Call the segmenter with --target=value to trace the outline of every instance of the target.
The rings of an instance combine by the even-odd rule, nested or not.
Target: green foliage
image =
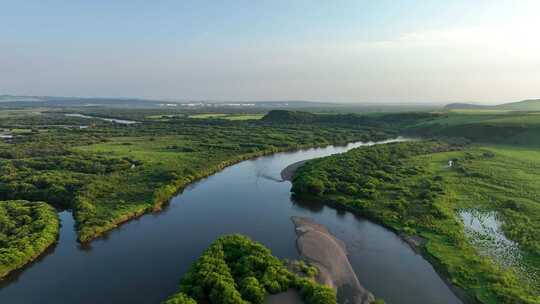
[[[17,136],[12,143],[0,143],[0,200],[23,199],[33,201],[44,201],[57,207],[73,209],[76,220],[79,240],[84,242],[89,241],[123,222],[147,212],[158,210],[174,195],[191,182],[209,175],[239,161],[275,152],[314,146],[343,143],[359,140],[374,140],[388,138],[395,133],[362,125],[307,125],[269,124],[256,121],[235,121],[204,119],[191,119],[176,112],[166,120],[145,119],[148,114],[164,113],[156,110],[127,110],[94,108],[83,113],[89,115],[145,120],[141,123],[129,125],[112,124],[99,120],[68,117],[56,112],[43,112],[38,115],[16,112],[17,116],[0,121],[0,127],[9,129],[21,125],[38,128],[38,132]],[[90,125],[84,129],[79,129],[78,125]]]
[[[315,279],[319,272],[318,268],[301,260],[299,261],[294,261],[290,263],[289,262],[289,266],[294,272],[311,279]]]
[[[470,298],[481,303],[540,303],[540,293],[532,283],[523,278],[514,270],[501,267],[489,257],[481,256],[465,235],[463,225],[456,213],[460,208],[477,208],[498,211],[503,220],[502,229],[508,237],[518,243],[526,256],[538,265],[540,260],[539,241],[540,206],[537,202],[540,197],[538,171],[540,164],[537,152],[519,153],[504,149],[465,149],[438,142],[424,141],[392,144],[358,148],[346,153],[310,161],[298,170],[293,179],[293,191],[296,196],[307,200],[326,202],[371,218],[402,234],[419,235],[428,241],[422,251],[430,261],[456,285],[464,289]],[[454,167],[448,168],[448,160],[454,160]]]
[[[255,277],[245,277],[240,284],[240,292],[243,298],[252,303],[257,304],[263,303],[265,296],[265,290],[264,288]]]
[[[182,293],[177,293],[166,300],[163,304],[197,304],[197,302],[193,299]]]
[[[336,294],[332,289],[318,284],[311,279],[299,277],[288,270],[281,261],[272,255],[269,249],[260,244],[240,235],[229,235],[218,238],[201,256],[191,267],[180,282],[180,295],[175,295],[164,303],[169,304],[174,303],[169,301],[178,297],[189,297],[200,303],[223,304],[242,304],[249,303],[258,304],[263,303],[267,294],[273,294],[283,292],[290,288],[298,288],[307,304],[336,304]]]
[[[314,284],[311,280],[304,278],[300,278],[295,280],[295,287],[300,290],[300,294],[307,304],[327,304],[336,303],[336,294],[334,290],[327,286],[318,284]]]
[[[368,213],[373,217],[378,218],[387,225],[399,230],[404,228],[400,223],[419,223],[427,225],[435,218],[444,218],[448,215],[438,206],[433,198],[443,191],[441,183],[419,175],[424,169],[417,165],[409,159],[414,156],[453,148],[445,144],[434,142],[420,144],[412,142],[374,146],[370,148],[359,148],[346,153],[319,160],[310,161],[300,168],[294,179],[292,190],[297,196],[323,198],[358,212]],[[410,184],[413,177],[416,183]]]
[[[429,121],[438,117],[438,115],[424,112],[394,113],[375,115],[345,114],[314,114],[309,112],[280,110],[272,110],[263,117],[262,121],[267,123],[306,124],[320,123],[325,124],[344,124],[369,126],[374,127],[386,127],[397,128],[405,126],[417,124],[424,121]]]
[[[52,244],[56,241],[59,229],[59,220],[53,207],[41,202],[31,202],[19,200],[17,201],[0,201],[0,278],[6,275],[10,272],[25,265],[36,258]]]

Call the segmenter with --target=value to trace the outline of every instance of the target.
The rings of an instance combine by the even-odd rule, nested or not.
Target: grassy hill
[[[498,105],[491,106],[485,105],[481,105],[466,103],[452,103],[445,106],[444,109],[449,111],[472,110],[487,110],[510,111],[540,111],[540,99],[532,99],[516,102],[506,103]]]
[[[540,99],[536,99],[532,100],[526,100],[518,102],[504,104],[496,106],[496,108],[503,110],[518,111],[540,111]]]

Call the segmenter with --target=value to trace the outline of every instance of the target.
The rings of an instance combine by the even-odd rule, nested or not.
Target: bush
[[[197,304],[197,302],[193,299],[182,293],[178,293],[166,300],[163,304]]]
[[[282,292],[292,287],[299,288],[307,304],[336,304],[335,293],[330,289],[307,279],[301,278],[288,270],[281,261],[272,255],[269,249],[241,235],[227,235],[219,238],[206,250],[185,275],[180,284],[180,292],[167,300],[190,298],[200,302],[207,302],[213,304],[260,304],[264,302],[266,294]],[[164,304],[175,304],[175,302],[164,302]]]
[[[240,285],[242,297],[248,301],[254,304],[258,304],[263,303],[265,296],[265,291],[264,287],[259,284],[258,280],[254,277],[247,277],[242,280]]]

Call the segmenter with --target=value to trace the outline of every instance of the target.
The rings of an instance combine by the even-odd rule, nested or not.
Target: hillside
[[[497,109],[505,110],[520,111],[540,111],[540,99],[533,99],[529,100],[526,100],[518,102],[509,103],[496,106]]]
[[[494,107],[492,106],[481,105],[466,103],[453,103],[445,105],[444,109],[446,110],[459,109],[488,109]]]
[[[444,107],[445,110],[472,110],[476,109],[481,110],[494,110],[517,111],[540,111],[540,99],[532,99],[516,102],[506,103],[498,105],[491,106],[485,105],[480,105],[468,103],[453,103],[449,104]]]
[[[540,146],[540,116],[538,112],[532,111],[522,111],[473,109],[473,110],[462,109],[460,110],[453,110],[441,115],[436,119],[425,121],[410,127],[403,130],[404,133],[412,136],[429,137],[440,137],[465,138],[473,142],[519,145]]]

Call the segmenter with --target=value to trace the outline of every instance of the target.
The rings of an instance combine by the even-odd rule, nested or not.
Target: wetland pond
[[[308,217],[327,227],[330,232],[347,244],[350,261],[361,283],[378,297],[390,304],[447,303],[461,303],[437,274],[431,265],[392,232],[364,218],[326,206],[294,202],[291,198],[291,182],[281,180],[281,170],[291,164],[303,160],[344,152],[352,148],[375,143],[353,143],[346,146],[332,146],[275,154],[239,163],[191,185],[171,200],[169,206],[160,213],[146,215],[130,222],[91,243],[89,247],[82,247],[76,241],[73,217],[66,211],[60,213],[62,225],[58,244],[39,260],[20,272],[9,277],[0,284],[0,303],[20,304],[38,303],[42,304],[83,303],[159,303],[177,290],[180,278],[207,247],[221,234],[242,233],[267,246],[280,258],[299,258],[295,243],[296,235],[291,216]]]
[[[537,261],[519,248],[519,244],[507,238],[502,229],[502,224],[497,213],[498,212],[469,209],[467,210],[461,210],[459,214],[464,224],[466,235],[472,245],[476,247],[479,253],[484,256],[492,258],[496,263],[504,268],[510,268],[517,272],[517,274],[529,282],[533,282],[536,288],[540,288],[540,268]]]

